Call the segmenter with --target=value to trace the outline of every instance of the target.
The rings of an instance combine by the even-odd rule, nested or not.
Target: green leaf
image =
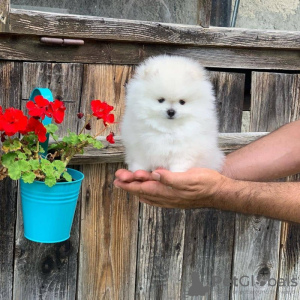
[[[8,153],[4,154],[3,154],[1,158],[2,163],[4,167],[8,168],[14,163],[17,156],[17,154],[13,152]]]
[[[45,153],[45,152],[44,148],[40,145],[39,146],[39,152],[41,153]]]
[[[67,171],[63,173],[63,178],[65,178],[68,182],[72,181],[72,177]]]
[[[49,125],[45,125],[45,127],[47,131],[47,133],[51,134],[52,135],[58,130],[58,126],[54,124],[47,124]]]
[[[8,152],[10,149],[10,142],[11,141],[7,140],[3,142],[2,147],[2,148],[4,152]]]
[[[54,134],[52,134],[53,139],[57,141],[59,137],[58,135]]]
[[[48,150],[50,150],[54,149],[59,145],[57,144],[52,144],[48,146]]]
[[[21,147],[22,145],[20,141],[15,139],[14,141],[13,139],[13,142],[10,146],[10,150],[12,150],[12,151],[21,149]]]
[[[54,160],[52,163],[52,166],[56,169],[59,174],[59,177],[61,173],[63,173],[65,169],[65,165],[62,161],[58,160]]]
[[[20,179],[21,175],[21,171],[20,169],[17,161],[16,161],[9,167],[8,171],[8,175],[9,175],[11,179],[16,180]]]
[[[23,147],[23,150],[26,155],[31,155],[32,153],[32,151],[26,147]]]
[[[13,151],[15,151],[21,149],[22,144],[21,143],[18,139],[13,139],[15,140],[7,140],[2,144],[2,148],[4,152]]]
[[[22,160],[19,160],[15,162],[18,166],[19,168],[22,172],[30,171],[31,169],[31,167],[28,161]]]
[[[28,161],[29,165],[30,165],[32,170],[36,170],[39,169],[40,165],[39,161],[37,160],[32,159]]]
[[[17,151],[16,154],[18,155],[18,159],[21,159],[26,160],[26,158],[27,158],[25,153],[20,151]]]
[[[51,162],[45,159],[41,159],[40,162],[42,171],[47,175],[52,175],[54,170],[53,169],[52,165],[51,167]]]
[[[63,136],[63,141],[69,144],[75,145],[81,142],[80,141],[80,140],[76,133],[70,132],[69,131],[69,135],[64,137]]]
[[[56,183],[56,178],[53,176],[47,176],[45,179],[45,184],[50,187],[54,186]]]
[[[25,183],[33,183],[34,179],[35,181],[36,175],[32,172],[26,172],[22,174],[22,178]]]
[[[103,148],[103,144],[101,142],[96,140],[93,145],[94,148],[98,149],[102,149]]]

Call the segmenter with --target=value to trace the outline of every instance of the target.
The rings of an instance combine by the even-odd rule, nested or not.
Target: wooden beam
[[[142,43],[152,43],[181,45],[204,46],[246,48],[299,49],[300,49],[300,31],[253,30],[233,28],[204,28],[193,25],[188,25],[172,24],[153,22],[113,19],[96,17],[60,14],[11,9],[10,16],[10,32],[17,34],[24,34],[44,36],[74,37],[86,39],[110,40],[119,41],[126,41]]]
[[[122,144],[120,136],[115,136],[115,144],[109,144],[106,142],[104,137],[98,138],[105,146],[100,150],[92,148],[87,148],[85,153],[82,155],[77,155],[72,159],[71,164],[75,165],[82,164],[108,163],[123,162],[124,160],[124,147]],[[264,132],[257,133],[255,132],[248,133],[219,133],[219,144],[221,149],[227,154],[236,150],[266,135],[268,133]],[[50,139],[50,144],[53,143]]]
[[[203,27],[208,28],[210,24],[211,12],[212,4],[212,0],[198,0],[198,25],[199,25]]]
[[[300,68],[299,51],[295,50],[259,49],[234,49],[227,47],[222,48],[218,47],[199,47],[179,45],[143,44],[136,43],[114,42],[86,40],[84,46],[58,46],[41,44],[38,36],[18,35],[9,35],[5,34],[0,36],[0,59],[7,60],[38,61],[61,62],[73,62],[105,64],[125,64],[130,65],[139,63],[148,57],[163,54],[186,56],[197,59],[204,67],[250,69],[299,70]]]
[[[8,17],[10,5],[10,0],[1,0],[0,3],[0,32],[3,32],[8,31]]]

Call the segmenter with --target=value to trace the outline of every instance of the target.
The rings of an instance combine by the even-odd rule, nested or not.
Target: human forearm
[[[268,183],[264,182],[258,182],[242,181],[227,179],[214,197],[212,203],[214,208],[248,214],[261,215],[276,219],[300,223],[300,194],[299,196],[300,183],[296,182],[272,182]]]
[[[235,179],[257,181],[266,181],[280,178],[300,172],[300,119],[284,126],[264,137],[230,154],[226,157],[225,164],[222,173],[227,176]]]

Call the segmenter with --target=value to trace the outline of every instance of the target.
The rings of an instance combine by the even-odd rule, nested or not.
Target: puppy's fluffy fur
[[[135,171],[139,169],[151,171],[157,168],[162,167],[174,172],[182,172],[194,167],[202,167],[220,170],[223,160],[223,153],[218,149],[217,138],[218,134],[215,104],[215,99],[211,84],[206,75],[205,71],[197,61],[184,57],[163,55],[150,58],[137,67],[135,74],[127,85],[126,102],[126,107],[121,128],[122,139],[126,150],[126,161],[130,170]]]

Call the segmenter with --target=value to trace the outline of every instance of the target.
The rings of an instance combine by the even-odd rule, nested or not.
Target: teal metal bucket
[[[20,186],[22,210],[24,226],[24,236],[31,241],[43,243],[57,243],[69,239],[72,225],[82,181],[84,177],[83,173],[73,169],[68,169],[68,171],[75,181],[69,182],[59,182],[55,185],[51,187],[46,186],[43,182],[35,181],[31,184],[26,183],[22,180],[20,180]]]

